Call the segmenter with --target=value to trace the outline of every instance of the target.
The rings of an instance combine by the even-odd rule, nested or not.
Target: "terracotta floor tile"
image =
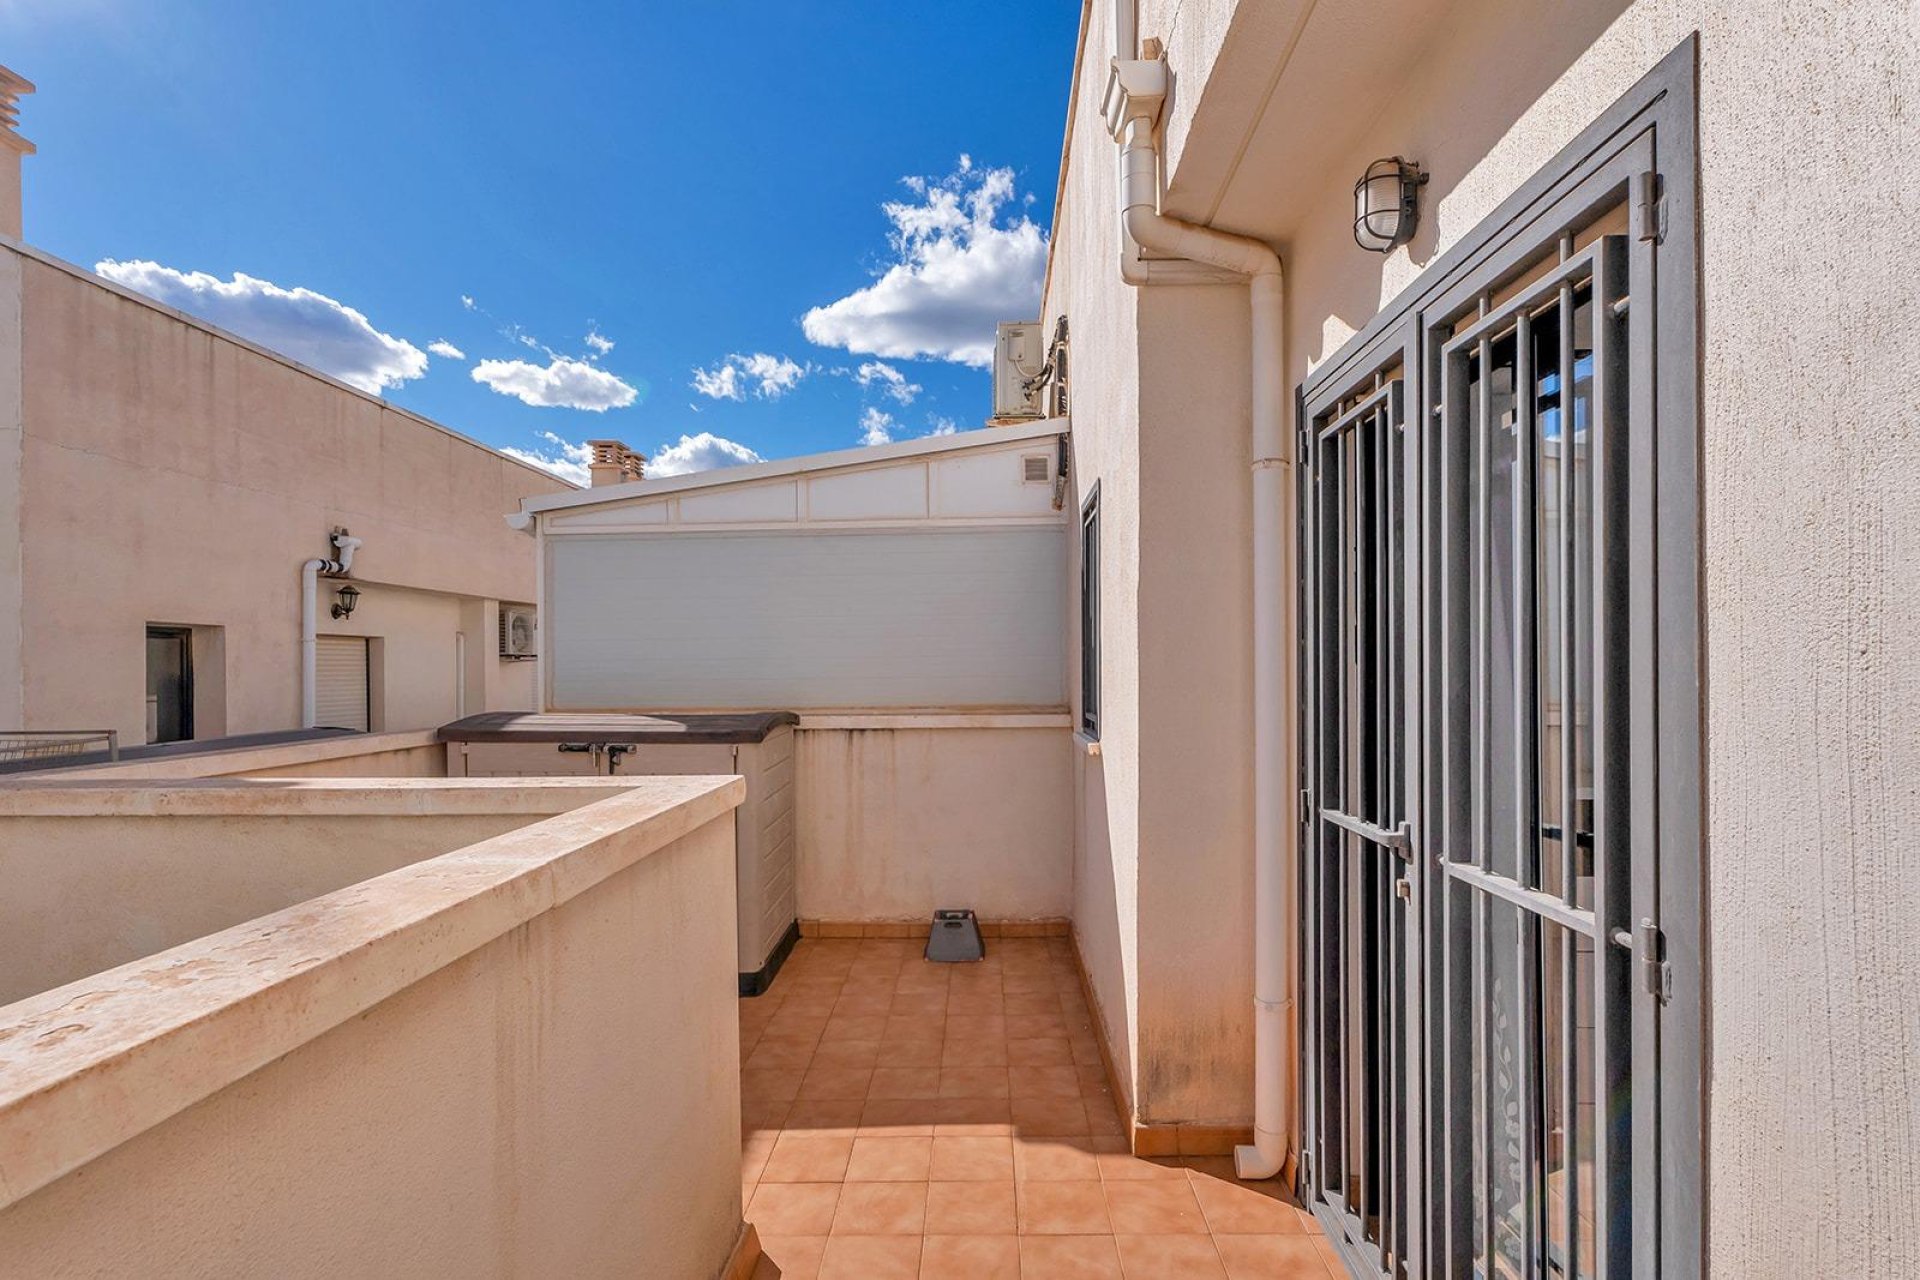
[[[1162,1180],[1185,1181],[1189,1173],[1178,1159],[1173,1157],[1143,1158],[1124,1152],[1102,1154],[1097,1158],[1103,1179],[1114,1181],[1145,1181]]]
[[[932,1141],[930,1177],[945,1182],[994,1182],[1013,1179],[1014,1175],[1012,1139],[1004,1137],[935,1136]]]
[[[994,1037],[972,1040],[955,1040],[950,1038],[944,1042],[940,1064],[944,1068],[976,1067],[1006,1068],[1010,1062],[1009,1045],[1005,1040]]]
[[[881,1042],[876,1065],[882,1068],[900,1068],[917,1067],[938,1068],[942,1063],[945,1045],[941,1040],[926,1039],[922,1040],[898,1040]]]
[[[1071,1035],[1067,1037],[1072,1055],[1076,1064],[1103,1065],[1103,1060],[1097,1040],[1090,1036]]]
[[[931,1234],[986,1235],[1013,1235],[1017,1228],[1015,1188],[1011,1180],[994,1181],[936,1182],[930,1183],[926,1211],[926,1231]]]
[[[821,1136],[786,1132],[781,1134],[760,1175],[762,1183],[819,1183],[838,1182],[844,1177],[853,1141],[851,1137]]]
[[[1016,1098],[1061,1097],[1081,1097],[1082,1087],[1078,1072],[1070,1065],[1029,1065],[1010,1072],[1012,1096]]]
[[[838,1183],[768,1183],[763,1181],[758,1187],[745,1215],[761,1233],[774,1236],[785,1235],[826,1236],[829,1232],[841,1190]]]
[[[999,1098],[1009,1096],[1009,1070],[1003,1066],[983,1066],[951,1067],[943,1066],[939,1072],[939,1096],[943,1098]]]
[[[1010,1102],[1004,1098],[942,1098],[935,1103],[936,1136],[1008,1136],[1011,1132],[1011,1117]]]
[[[833,1017],[850,1017],[885,1016],[891,1012],[893,997],[889,991],[843,993],[831,1008]]]
[[[887,1181],[901,1182],[924,1181],[928,1178],[933,1139],[929,1137],[906,1136],[900,1137],[862,1136],[854,1139],[845,1179],[848,1183]]]
[[[741,1094],[743,1102],[790,1102],[797,1096],[805,1073],[803,1067],[793,1066],[773,1069],[742,1069]]]
[[[1004,998],[1006,1013],[1013,1015],[1059,1014],[1061,1010],[1059,998],[1050,991],[1015,990],[1007,993]]]
[[[818,1041],[816,1037],[788,1037],[762,1036],[754,1050],[742,1060],[746,1070],[802,1069],[808,1065],[815,1052]]]
[[[1111,1226],[1101,1182],[1095,1181],[1070,1182],[1031,1181],[1016,1183],[1018,1226],[1021,1234],[1080,1234],[1111,1235]]]
[[[878,1040],[883,1038],[887,1023],[887,1018],[884,1013],[857,1015],[846,1015],[836,1014],[829,1019],[822,1030],[821,1043],[852,1040]]]
[[[1100,1179],[1100,1172],[1096,1157],[1085,1138],[1063,1137],[1023,1137],[1014,1143],[1015,1177],[1021,1181],[1087,1181]]]
[[[1070,1098],[1062,1097],[1016,1098],[1012,1100],[1011,1114],[1016,1133],[1022,1136],[1084,1136],[1091,1132],[1087,1111],[1078,1096]]]
[[[945,1038],[950,1041],[962,1041],[987,1039],[1004,1041],[1007,1037],[1007,1019],[1000,1015],[948,1015],[944,1031]]]
[[[1287,1235],[1232,1235],[1214,1237],[1214,1243],[1230,1280],[1324,1280],[1332,1274],[1316,1249],[1311,1238],[1301,1234]]]
[[[1006,1054],[1009,1064],[1017,1066],[1072,1066],[1072,1058],[1069,1043],[1065,1038],[1040,1038],[1030,1039],[1008,1040],[1006,1047]]]
[[[742,1098],[741,1108],[743,1136],[764,1131],[778,1131],[791,1109],[791,1103],[783,1100],[752,1099]]]
[[[1024,1236],[1019,1239],[1022,1263],[1021,1280],[1121,1280],[1122,1275],[1113,1236],[1046,1237],[1042,1236]]]
[[[949,1016],[1003,1016],[1006,1011],[1005,999],[997,990],[976,992],[966,992],[957,987],[949,994],[946,1011]]]
[[[874,1099],[928,1100],[940,1097],[940,1070],[936,1068],[877,1068],[872,1073],[871,1083],[867,1096]]]
[[[948,1012],[947,1005],[948,995],[943,991],[896,993],[892,998],[888,1012],[890,1016],[897,1017],[908,1016],[944,1020]]]
[[[1005,1018],[1007,1039],[1062,1038],[1067,1037],[1067,1029],[1063,1020],[1058,1014],[1010,1014]]]
[[[1205,1235],[1129,1235],[1116,1233],[1115,1240],[1124,1280],[1226,1280],[1226,1273],[1211,1239]]]
[[[827,1241],[826,1236],[775,1236],[762,1233],[760,1238],[763,1255],[762,1265],[772,1264],[775,1269],[772,1274],[779,1280],[813,1280],[817,1277],[821,1260]],[[754,1280],[761,1280],[762,1272],[756,1269]]]
[[[921,1243],[920,1237],[839,1236],[829,1239],[818,1275],[819,1280],[918,1280]]]
[[[829,1021],[829,1014],[825,1009],[818,1012],[801,1012],[782,1008],[768,1023],[764,1034],[783,1037],[793,1037],[820,1036]]]
[[[1191,1188],[1201,1207],[1210,1230],[1216,1234],[1303,1235],[1305,1231],[1300,1215],[1290,1204],[1274,1195],[1264,1193],[1257,1184],[1242,1183],[1232,1178],[1221,1178],[1189,1168]]]
[[[1160,1235],[1185,1234],[1205,1235],[1207,1223],[1193,1192],[1184,1181],[1153,1180],[1149,1181],[1113,1181],[1103,1184],[1114,1234]]]
[[[862,1099],[869,1095],[870,1081],[877,1072],[862,1068],[814,1066],[809,1068],[799,1084],[797,1097],[804,1098],[845,1099]]]
[[[809,1066],[871,1069],[876,1066],[881,1044],[879,1040],[849,1040],[836,1039],[822,1041],[812,1055]]]
[[[800,1099],[793,1103],[782,1124],[785,1130],[813,1136],[853,1137],[858,1130],[865,1103],[859,1099]]]
[[[869,1098],[864,1105],[860,1120],[859,1136],[933,1136],[937,1102],[931,1099],[879,1099]]]
[[[1012,1235],[929,1235],[924,1240],[920,1261],[920,1276],[929,1280],[1021,1280],[1021,1262],[1017,1238]]]
[[[845,1184],[840,1195],[830,1231],[831,1235],[923,1235],[928,1186],[927,1182],[866,1182]]]
[[[890,1015],[886,1019],[885,1029],[881,1038],[886,1042],[931,1040],[939,1043],[945,1036],[945,1020],[938,1018],[926,1018],[910,1015]]]

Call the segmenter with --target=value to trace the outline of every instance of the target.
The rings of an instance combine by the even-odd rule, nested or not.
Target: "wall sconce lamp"
[[[332,617],[336,619],[346,619],[351,617],[361,593],[350,583],[341,587],[337,593],[337,599],[331,610]]]
[[[1415,164],[1396,156],[1372,161],[1354,188],[1354,238],[1362,249],[1385,253],[1411,240],[1418,223],[1417,190],[1428,181],[1428,175]]]

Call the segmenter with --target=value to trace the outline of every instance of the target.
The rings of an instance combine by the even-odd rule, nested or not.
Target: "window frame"
[[[1100,577],[1101,563],[1100,540],[1100,485],[1096,480],[1081,507],[1079,529],[1079,618],[1080,702],[1078,720],[1079,732],[1092,742],[1099,740],[1100,682]]]

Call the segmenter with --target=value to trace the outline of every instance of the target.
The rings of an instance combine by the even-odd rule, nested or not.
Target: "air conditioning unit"
[[[1038,419],[1044,416],[1041,406],[1041,388],[1026,385],[1043,371],[1046,359],[1045,340],[1040,321],[1025,322],[1003,322],[998,325],[993,367],[993,418],[997,421],[1017,421]]]
[[[537,628],[536,611],[531,608],[502,606],[499,612],[499,653],[502,658],[516,660],[533,659],[537,653]]]

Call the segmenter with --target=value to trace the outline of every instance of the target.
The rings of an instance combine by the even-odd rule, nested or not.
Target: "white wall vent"
[[[1045,364],[1045,343],[1041,323],[1033,322],[1001,322],[998,326],[993,368],[993,416],[995,420],[1033,420],[1043,417],[1039,386],[1029,390],[1026,384],[1041,373]]]
[[[499,655],[503,658],[518,660],[534,658],[537,652],[536,638],[537,634],[536,611],[531,608],[501,606],[499,613]]]
[[[1022,456],[1023,482],[1030,484],[1043,484],[1050,483],[1052,479],[1052,460],[1047,454],[1031,454]]]

